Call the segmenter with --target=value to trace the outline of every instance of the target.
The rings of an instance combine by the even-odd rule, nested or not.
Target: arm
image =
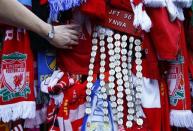
[[[69,46],[76,45],[78,40],[78,33],[79,32],[75,31],[76,26],[72,25],[67,25],[55,26],[55,35],[53,39],[49,39],[47,36],[48,32],[51,30],[51,26],[40,19],[29,10],[21,4],[15,0],[0,0],[0,21],[7,24],[14,25],[14,26],[26,28],[26,29],[34,32],[45,38],[53,45],[60,48],[65,48]]]

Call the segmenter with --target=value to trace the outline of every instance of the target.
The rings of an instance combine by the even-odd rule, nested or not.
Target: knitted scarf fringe
[[[79,6],[84,2],[87,0],[48,0],[50,8],[50,11],[49,20],[47,21],[52,22],[54,21],[57,22],[58,15],[60,11],[65,11],[75,7]]]
[[[34,118],[35,116],[36,107],[35,102],[31,101],[22,101],[24,102],[20,102],[13,104],[4,105],[0,105],[0,122],[1,120],[6,123],[12,120],[13,121],[17,120],[18,119]]]
[[[182,127],[189,128],[193,128],[193,114],[191,110],[171,110],[170,115],[170,124],[171,126]]]

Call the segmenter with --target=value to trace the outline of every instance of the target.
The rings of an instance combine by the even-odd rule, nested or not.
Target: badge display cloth
[[[34,91],[34,78],[33,57],[32,53],[30,49],[30,45],[28,33],[25,30],[8,27],[6,31],[5,32],[5,39],[3,43],[2,53],[0,81],[1,81],[0,86],[0,118],[3,122],[7,122],[21,118],[23,119],[36,117],[35,116],[35,112]]]

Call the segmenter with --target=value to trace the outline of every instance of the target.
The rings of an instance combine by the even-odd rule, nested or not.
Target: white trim
[[[21,118],[24,119],[29,118],[33,118],[35,117],[36,105],[34,101],[22,101],[24,102],[13,103],[15,104],[0,105],[0,120],[1,120],[6,123],[12,120],[13,121],[14,121]]]

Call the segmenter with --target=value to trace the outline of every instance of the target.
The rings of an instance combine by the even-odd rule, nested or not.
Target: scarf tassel
[[[193,128],[193,114],[191,110],[171,110],[170,115],[170,124],[171,126],[182,127],[189,128]]]

